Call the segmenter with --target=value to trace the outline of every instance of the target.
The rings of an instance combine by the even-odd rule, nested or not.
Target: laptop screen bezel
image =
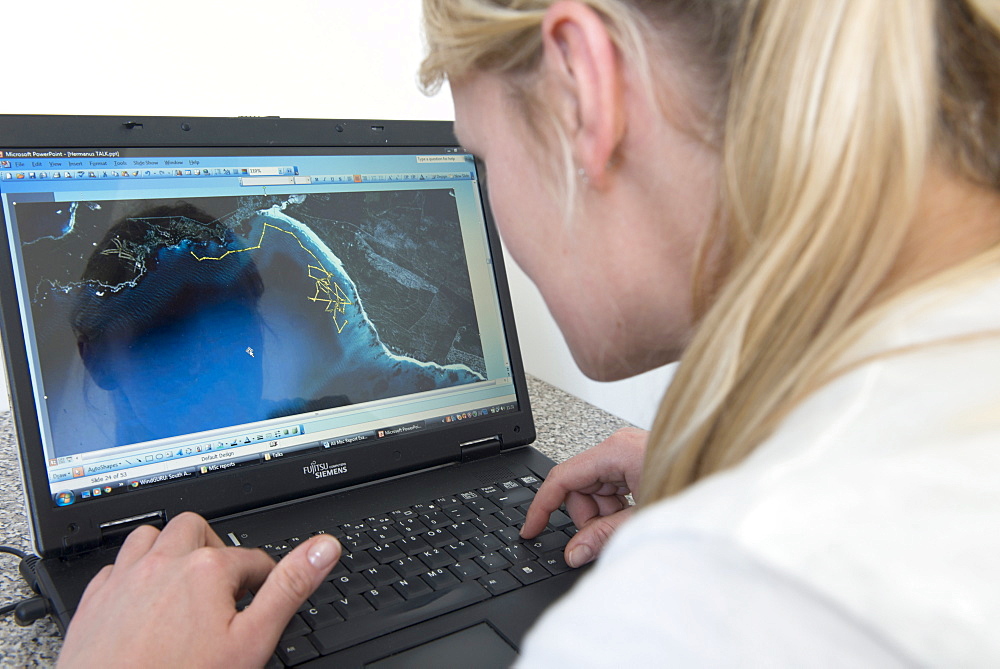
[[[14,277],[10,253],[0,253],[0,320],[11,401],[11,415],[18,439],[28,513],[36,550],[44,557],[73,554],[103,545],[102,525],[125,519],[160,514],[166,520],[183,511],[195,511],[210,519],[336,490],[461,460],[461,445],[495,435],[506,449],[534,442],[535,434],[499,237],[490,210],[484,182],[479,180],[487,240],[493,260],[501,315],[518,405],[516,410],[407,437],[405,449],[396,439],[339,450],[329,457],[348,464],[346,475],[321,479],[304,477],[301,457],[153,487],[82,504],[59,507],[52,504]],[[408,150],[421,147],[460,148],[448,121],[343,120],[256,118],[41,116],[0,116],[0,147],[5,149],[88,148],[224,149],[256,146],[322,149],[397,147]],[[0,226],[4,250],[9,248],[6,226]]]

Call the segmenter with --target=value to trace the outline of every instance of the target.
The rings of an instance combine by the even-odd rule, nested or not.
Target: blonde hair
[[[693,287],[698,325],[657,415],[647,453],[641,495],[643,504],[676,493],[701,478],[741,462],[801,400],[833,376],[837,361],[905,286],[884,290],[908,232],[928,164],[936,157],[969,180],[1000,191],[1000,1],[989,0],[579,0],[602,15],[626,61],[643,65],[665,29],[689,53],[689,64],[710,90],[703,114],[714,124],[722,159],[722,189],[714,246],[703,249]],[[420,73],[425,88],[476,71],[504,72],[531,117],[545,116],[530,88],[541,50],[540,24],[549,0],[425,0],[426,33],[430,50]],[[982,258],[968,262],[965,275],[982,268]]]

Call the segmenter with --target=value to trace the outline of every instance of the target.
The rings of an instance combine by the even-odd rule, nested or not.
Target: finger
[[[171,519],[161,532],[152,550],[173,555],[184,555],[204,546],[223,547],[223,543],[208,524],[206,520],[199,515],[191,512],[185,512]]]
[[[106,565],[94,576],[88,584],[81,599],[81,607],[84,600],[96,595],[93,594],[98,592],[111,576],[114,569],[112,565]]]
[[[574,523],[577,528],[583,528],[590,520],[596,516],[601,515],[597,504],[592,496],[574,492],[568,494],[566,501],[566,511]]]
[[[334,537],[325,534],[316,536],[302,544],[284,557],[263,582],[250,605],[234,619],[237,635],[256,646],[262,643],[268,653],[277,643],[281,633],[294,613],[319,585],[336,563],[341,554],[341,546]]]
[[[555,509],[538,501],[536,497],[527,510],[525,520],[521,527],[520,534],[522,538],[529,539],[533,538],[539,534],[545,527],[551,514]]]
[[[529,509],[521,534],[525,538],[532,538],[544,529],[550,515],[564,503],[571,492],[578,492],[586,494],[615,495],[629,492],[626,475],[622,468],[622,462],[618,449],[613,447],[613,439],[608,439],[600,445],[582,453],[553,468],[537,492]]]
[[[603,496],[593,495],[592,497],[598,509],[598,515],[607,516],[618,512],[627,507],[627,503],[623,503],[623,497],[616,495]]]
[[[274,560],[263,550],[257,549],[227,547],[223,549],[232,565],[227,571],[233,581],[232,591],[234,595],[234,601],[240,600],[248,589],[257,589],[264,583],[275,566]]]
[[[596,472],[587,464],[587,460],[593,460],[589,453],[585,452],[553,468],[536,493],[528,510],[521,532],[521,536],[530,539],[540,533],[545,527],[552,512],[559,508],[576,491],[591,492],[602,487],[603,483],[596,480]],[[591,473],[580,473],[583,470]]]
[[[567,544],[564,555],[567,564],[572,567],[579,567],[592,561],[597,557],[618,527],[632,515],[632,509],[628,508],[608,516],[595,517],[581,529]]]
[[[156,541],[160,533],[158,529],[149,525],[143,525],[135,529],[127,536],[116,557],[115,564],[120,567],[129,567],[149,551]]]

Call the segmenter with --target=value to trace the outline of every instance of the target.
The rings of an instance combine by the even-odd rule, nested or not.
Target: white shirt
[[[962,336],[961,341],[925,346],[865,363],[828,384],[802,403],[746,461],[642,512],[616,533],[593,570],[571,592],[545,614],[526,642],[521,666],[889,666],[914,664],[947,667],[1000,666],[1000,279],[929,292],[899,305],[853,348],[849,358]]]

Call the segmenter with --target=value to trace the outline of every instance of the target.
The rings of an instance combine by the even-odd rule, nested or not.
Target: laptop
[[[160,527],[183,510],[203,514],[227,545],[263,548],[277,559],[314,533],[332,533],[345,545],[342,561],[292,620],[271,660],[272,666],[507,666],[533,621],[578,576],[562,560],[562,548],[575,531],[568,517],[556,511],[544,535],[529,543],[516,536],[528,504],[553,462],[531,447],[535,433],[499,245],[476,159],[457,144],[449,122],[218,118],[0,116],[0,247],[0,323],[32,537],[40,557],[39,583],[64,631],[91,576],[108,563],[129,531],[145,523]]]

